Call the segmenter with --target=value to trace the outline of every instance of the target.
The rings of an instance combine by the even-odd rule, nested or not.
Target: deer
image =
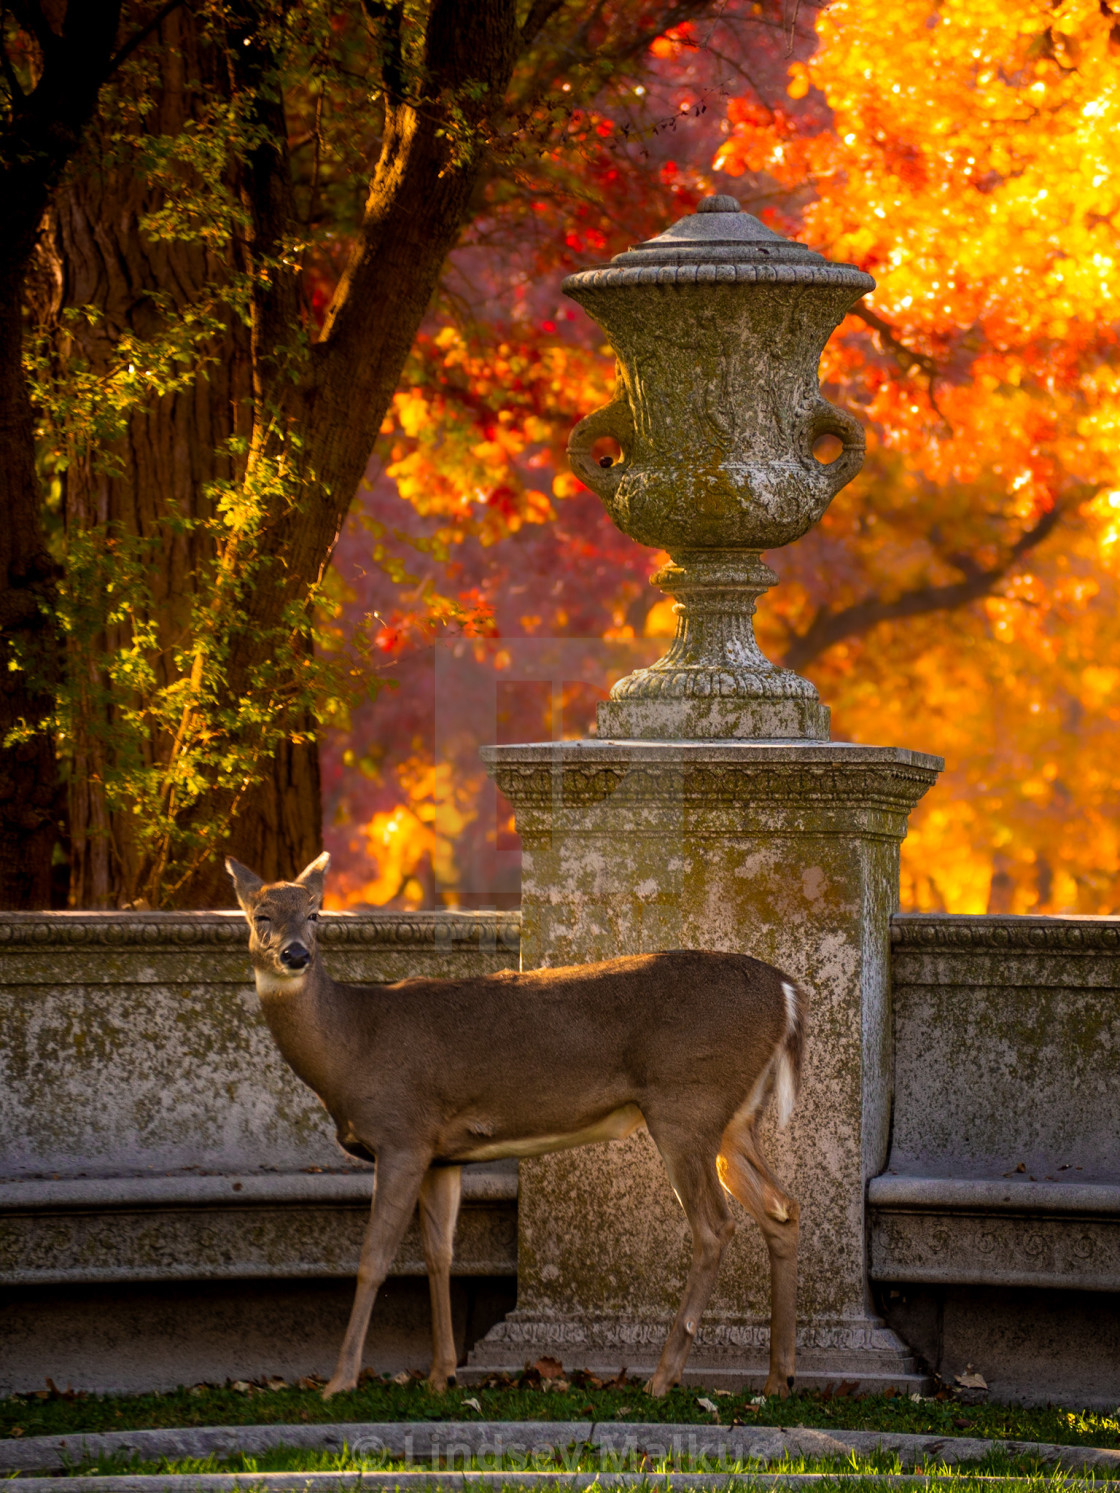
[[[494,973],[460,978],[409,978],[387,984],[357,985],[335,981],[323,965],[316,934],[330,856],[324,852],[292,881],[268,883],[231,857],[225,863],[249,927],[249,950],[263,1016],[285,1060],[327,1109],[343,1152],[375,1163],[372,1206],[360,1254],[355,1298],[336,1367],[323,1398],[356,1388],[373,1304],[417,1207],[431,1299],[433,1352],[428,1384],[443,1392],[458,1368],[450,1303],[450,1274],[463,1164],[511,1157],[530,1158],[572,1147],[624,1139],[646,1125],[690,1226],[693,1248],[683,1296],[646,1390],[657,1397],[679,1382],[734,1225],[726,1196],[736,1198],[762,1231],[769,1257],[771,1293],[769,1372],[763,1392],[786,1397],[794,1386],[799,1203],[779,1188],[760,1151],[755,1127],[772,1096],[783,1127],[792,1113],[800,1080],[807,1005],[805,989],[786,973],[742,953],[678,950],[633,955],[591,964]]]

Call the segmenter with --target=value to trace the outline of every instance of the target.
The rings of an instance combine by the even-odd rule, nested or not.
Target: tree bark
[[[6,69],[8,116],[0,138],[0,512],[0,714],[0,907],[22,909],[48,907],[52,900],[52,856],[59,839],[57,769],[49,723],[61,652],[54,602],[58,568],[49,554],[42,521],[42,495],[35,463],[33,414],[23,370],[23,290],[41,219],[52,194],[95,109],[100,87],[110,66],[119,20],[119,0],[84,0],[67,6],[56,30],[38,0],[13,9],[39,47],[40,59],[35,85],[25,94],[11,68]],[[24,730],[33,734],[9,742],[10,733]]]
[[[53,605],[57,567],[47,550],[41,522],[42,497],[35,465],[32,414],[21,367],[22,337],[19,279],[0,280],[0,479],[4,517],[0,533],[0,744],[23,722],[34,731],[28,739],[0,747],[0,907],[26,909],[50,907],[52,900],[52,853],[58,838],[58,783],[53,740],[45,724],[54,705],[50,689],[56,675],[57,651]]]
[[[253,360],[249,331],[231,315],[207,366],[187,389],[164,396],[130,418],[125,437],[110,450],[116,461],[110,472],[87,461],[71,464],[63,479],[66,522],[71,533],[106,523],[155,542],[147,576],[159,640],[156,664],[163,685],[174,680],[173,650],[189,645],[195,607],[213,554],[213,542],[199,527],[178,533],[167,521],[174,513],[205,521],[213,516],[209,484],[240,479],[241,471],[228,446],[231,437],[251,435]],[[72,352],[98,373],[111,368],[122,333],[151,338],[173,317],[228,282],[233,265],[200,242],[159,241],[138,231],[141,218],[163,204],[129,161],[116,165],[112,148],[113,120],[101,121],[89,134],[78,170],[60,195],[43,251],[51,266],[43,281],[55,287],[55,304],[39,311],[54,320],[65,306],[97,305],[103,316],[94,325],[71,330]],[[76,732],[70,790],[71,903],[79,907],[117,907],[141,893],[146,855],[127,813],[113,812],[104,793],[115,718],[123,702],[91,699],[87,729]],[[244,801],[230,829],[229,850],[269,879],[291,876],[320,849],[319,776],[314,745],[283,744],[265,782]],[[153,135],[174,136],[216,96],[230,95],[226,54],[206,41],[202,17],[186,8],[166,16],[159,29],[160,77],[144,127]],[[206,906],[229,901],[223,881],[213,876],[185,883],[173,900],[178,907]],[[95,653],[128,643],[121,629],[93,640]],[[149,762],[169,752],[171,742],[155,737],[145,745]],[[155,308],[151,291],[173,297],[170,311]],[[88,660],[71,657],[72,667],[89,668]]]
[[[153,130],[170,134],[182,128],[193,106],[185,78],[195,77],[237,107],[253,145],[232,170],[249,227],[238,266],[252,290],[249,334],[232,324],[220,359],[187,394],[165,397],[152,416],[134,419],[121,452],[125,475],[106,478],[75,471],[67,483],[67,512],[75,523],[117,518],[133,533],[149,532],[170,503],[197,517],[206,481],[221,475],[251,483],[280,460],[296,471],[300,498],[277,492],[253,535],[253,584],[225,666],[230,698],[244,697],[270,662],[277,638],[323,573],[446,259],[473,207],[519,54],[561,6],[538,0],[519,31],[516,0],[431,0],[424,25],[397,0],[363,0],[366,17],[381,39],[382,141],[356,243],[316,344],[300,354],[299,270],[286,246],[304,234],[295,207],[278,58],[269,52],[278,33],[267,0],[230,0],[224,48],[210,28],[211,57],[189,9],[163,23],[160,55],[169,70],[157,81]],[[141,328],[143,287],[155,285],[188,299],[209,275],[230,269],[205,263],[186,247],[146,247],[128,228],[142,209],[135,182],[92,161],[58,213],[59,256],[69,305],[89,300],[111,308],[102,349],[87,335],[87,355],[104,360],[119,328]],[[319,849],[318,765],[313,747],[291,741],[279,751],[267,780],[244,795],[212,793],[198,814],[229,817],[229,850],[266,877],[291,876]],[[76,902],[112,906],[137,880],[138,856],[119,817],[98,808],[97,772],[83,772],[73,798]],[[155,571],[163,646],[181,635],[183,610],[203,562],[185,539],[170,546]],[[167,878],[181,907],[229,902],[227,879],[216,854],[198,868],[171,867]],[[229,474],[214,452],[246,417],[246,471]],[[703,9],[702,0],[680,0],[670,15]]]

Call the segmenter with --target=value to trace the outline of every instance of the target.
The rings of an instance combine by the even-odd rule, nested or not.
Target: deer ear
[[[225,857],[225,868],[232,879],[237,900],[243,911],[248,915],[258,899],[264,884],[262,879],[232,857]]]
[[[304,869],[296,878],[296,883],[307,888],[312,895],[317,905],[321,903],[324,890],[325,877],[330,864],[330,854],[324,851]]]

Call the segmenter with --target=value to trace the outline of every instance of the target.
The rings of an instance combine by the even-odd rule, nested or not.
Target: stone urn
[[[567,447],[572,470],[601,498],[618,529],[642,544],[667,549],[672,559],[653,579],[677,600],[677,634],[666,656],[617,683],[598,713],[599,736],[609,738],[828,740],[829,714],[810,681],[767,660],[756,644],[752,621],[757,597],[779,579],[760,556],[803,535],[862,466],[865,439],[858,421],[820,396],[817,364],[829,336],[855,301],[875,286],[871,277],[850,265],[836,264],[767,228],[729,196],[714,196],[660,235],[614,258],[609,266],[570,275],[562,288],[603,326],[618,357],[618,382],[612,401],[576,425]],[[617,460],[600,452],[609,436],[622,451]]]

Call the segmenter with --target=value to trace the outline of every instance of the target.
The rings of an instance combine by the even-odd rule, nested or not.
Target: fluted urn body
[[[568,443],[572,470],[601,497],[616,526],[640,543],[669,550],[673,560],[654,579],[678,599],[678,633],[666,658],[616,684],[598,719],[601,737],[828,738],[828,714],[808,681],[769,662],[756,646],[752,621],[756,597],[778,579],[759,555],[802,536],[863,464],[864,438],[859,422],[821,397],[817,369],[825,343],[854,301],[875,286],[871,278],[852,266],[833,263],[768,229],[729,197],[713,197],[661,235],[594,269],[571,275],[562,287],[603,326],[618,357],[618,381],[613,400],[577,425]],[[595,457],[605,435],[618,442],[620,459]],[[834,460],[819,459],[821,436],[836,437]]]

